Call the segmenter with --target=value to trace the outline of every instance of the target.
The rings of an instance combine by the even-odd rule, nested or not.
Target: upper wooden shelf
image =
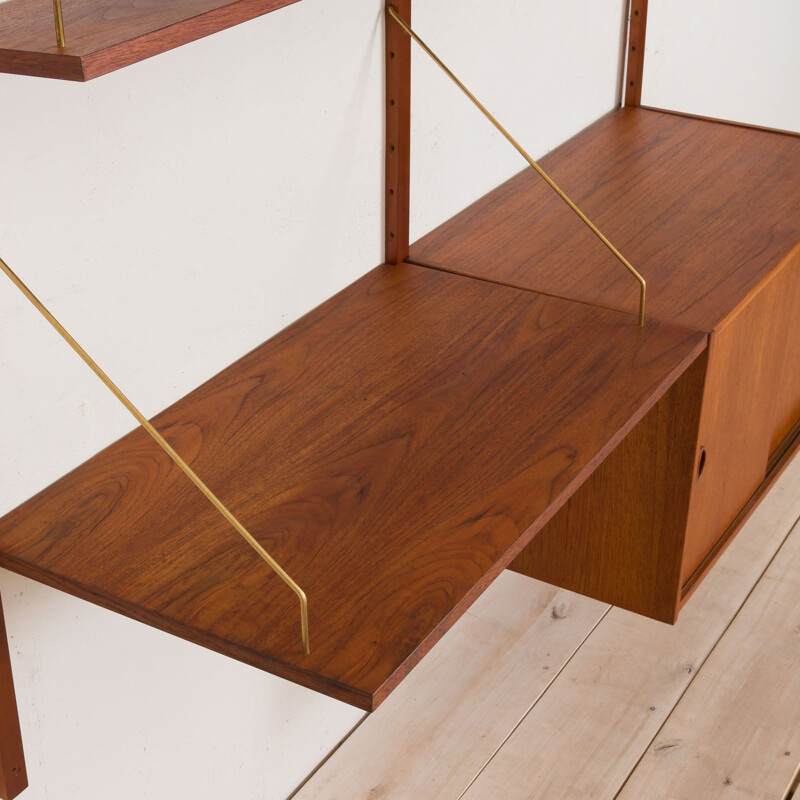
[[[156,417],[154,423],[224,502],[309,594],[311,655],[301,654],[297,599],[227,524],[142,430],[138,428],[0,520],[0,565],[365,709],[374,708],[579,487],[587,477],[706,348],[705,334],[653,321],[638,329],[635,316],[406,264],[379,267]]]
[[[647,280],[647,315],[713,332],[755,290],[775,272],[800,242],[800,137],[639,108],[625,108],[608,115],[542,159],[542,165],[642,274]],[[627,310],[636,309],[639,287],[533,171],[528,168],[413,245],[410,260],[512,285]]]
[[[77,81],[89,80],[299,1],[297,0],[128,0],[62,0],[67,47],[60,51],[56,44],[52,0],[10,0],[0,4],[0,72]]]

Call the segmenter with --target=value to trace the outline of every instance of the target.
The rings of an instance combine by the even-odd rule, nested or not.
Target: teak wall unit
[[[0,520],[0,565],[365,709],[375,709],[505,566],[669,622],[797,446],[800,407],[800,138],[640,108],[647,3],[632,0],[625,108],[612,112],[542,162],[650,282],[646,322],[636,325],[637,284],[529,169],[415,244],[409,246],[411,40],[397,23],[386,17],[386,262],[157,416],[152,422],[309,594],[312,653],[302,654],[295,598],[141,429],[133,431]],[[67,48],[43,40],[48,2],[13,0],[0,9],[17,21],[0,39],[0,71],[85,80],[287,2],[171,2],[158,7],[173,20],[116,0],[114,22],[101,20],[88,0],[65,5]],[[7,800],[27,784],[5,638],[0,643],[0,793]],[[395,9],[410,22],[411,0],[397,0]]]

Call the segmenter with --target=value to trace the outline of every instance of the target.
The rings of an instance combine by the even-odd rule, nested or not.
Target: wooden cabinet
[[[693,394],[696,409],[670,424],[667,398],[659,403],[513,564],[516,570],[670,622],[796,446],[800,411],[800,137],[639,108],[624,108],[609,115],[545,158],[542,163],[648,280],[648,317],[707,332],[709,345],[702,392]],[[528,169],[413,245],[410,258],[416,263],[603,306],[636,310],[636,288],[630,278],[564,210],[558,198]]]
[[[736,530],[739,515],[767,477],[772,455],[792,431],[799,418],[800,386],[796,379],[800,333],[796,287],[800,281],[800,253],[795,252],[784,260],[758,289],[746,298],[710,336],[707,374],[698,444],[704,461],[701,471],[699,462],[688,522],[681,574],[683,596],[691,591]]]

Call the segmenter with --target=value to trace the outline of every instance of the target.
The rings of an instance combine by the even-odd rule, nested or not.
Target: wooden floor
[[[295,795],[296,800],[409,800],[514,800],[521,797],[542,800],[648,800],[713,800],[717,798],[788,798],[796,791],[800,762],[800,456],[793,461],[683,611],[674,628],[505,571],[382,707],[366,718]]]

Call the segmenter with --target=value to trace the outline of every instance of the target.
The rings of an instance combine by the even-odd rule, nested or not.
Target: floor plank
[[[678,623],[671,628],[614,608],[605,618],[467,792],[463,800],[510,800],[534,797],[548,800],[614,798],[748,595],[800,514],[800,458],[795,458],[682,613]],[[657,797],[707,798],[703,793],[687,795],[664,794],[663,787]],[[625,799],[644,797],[633,790]]]
[[[667,797],[712,800],[717,797],[782,798],[791,788],[800,758],[800,559],[800,522],[795,528],[761,580],[658,735],[619,796],[621,800],[643,800]]]
[[[386,702],[368,718],[296,795],[296,800],[330,800],[346,798],[452,800],[464,790],[608,610],[608,606],[519,575],[505,571]]]

